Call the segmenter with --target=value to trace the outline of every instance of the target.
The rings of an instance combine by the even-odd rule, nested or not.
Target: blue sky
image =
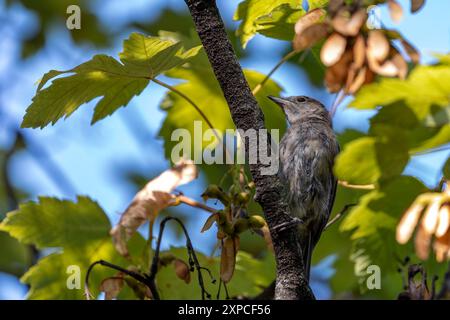
[[[112,116],[90,127],[90,123],[94,102],[83,106],[68,119],[44,130],[26,130],[27,136],[44,149],[59,166],[73,186],[73,191],[59,188],[28,153],[16,154],[12,164],[12,178],[15,185],[29,192],[33,198],[42,195],[73,199],[76,194],[88,195],[98,201],[111,218],[112,223],[116,223],[136,191],[115,173],[125,168],[132,168],[148,174],[154,174],[167,168],[167,162],[163,157],[162,142],[156,138],[164,113],[157,108],[165,92],[162,88],[152,84],[126,108],[122,108]],[[7,11],[0,0],[0,17],[6,24],[1,23],[0,51],[2,55],[0,62],[0,109],[0,117],[7,117],[12,126],[18,126],[26,108],[30,103],[36,88],[35,83],[46,72],[51,69],[65,70],[73,67],[99,52],[88,46],[76,47],[65,32],[53,32],[45,48],[36,55],[25,61],[19,60],[18,36],[33,28],[36,22],[23,8],[17,7]],[[401,23],[395,26],[388,16],[386,10],[382,9],[382,18],[385,25],[398,29],[413,43],[423,51],[423,62],[432,62],[431,52],[450,52],[450,1],[428,1],[424,9],[415,15],[406,14]],[[98,0],[91,2],[102,22],[114,29],[130,20],[148,21],[157,17],[162,8],[170,7],[176,10],[184,10],[184,0],[129,0],[125,2],[118,0]],[[267,73],[279,60],[284,48],[289,44],[258,36],[247,45],[251,56],[241,62],[243,66]],[[285,88],[285,95],[306,94],[320,99],[329,104],[333,97],[309,85],[305,75],[294,65],[286,64],[272,77]],[[442,152],[419,157],[407,168],[407,173],[419,176],[428,184],[433,185],[438,178],[440,167],[449,152]],[[370,112],[358,112],[341,108],[335,118],[335,127],[339,132],[346,128],[367,129]],[[18,285],[15,279],[0,274],[0,298],[23,298],[24,288]],[[239,0],[218,0],[226,25],[237,25],[231,19]],[[209,251],[214,235],[210,234],[209,239],[194,237],[194,244],[202,251]],[[115,46],[109,50],[100,52],[116,56],[121,50],[121,43],[130,33],[125,31],[117,40]],[[186,194],[195,195],[200,194],[203,186],[199,182],[182,188]],[[0,146],[8,146],[12,141],[5,128],[0,128]],[[190,226],[199,229],[204,219],[191,222]],[[140,121],[141,125],[130,128],[126,123]],[[409,1],[401,0],[403,7],[409,9]],[[202,212],[194,212],[200,217],[205,217]],[[172,244],[181,243],[174,238]]]

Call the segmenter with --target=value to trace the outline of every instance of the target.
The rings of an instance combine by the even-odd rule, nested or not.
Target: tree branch
[[[229,107],[233,121],[237,128],[245,131],[251,129],[260,130],[265,128],[263,114],[249,87],[227,35],[221,17],[214,0],[185,0],[195,24],[197,31]],[[288,208],[285,198],[284,187],[276,175],[261,175],[261,169],[265,166],[259,162],[250,166],[250,171],[256,186],[256,194],[255,199],[263,208],[271,233],[277,265],[277,276],[275,294],[275,299],[287,299],[291,300],[306,299],[315,299],[305,277],[301,251],[296,227],[273,229],[279,225],[287,225],[292,224],[292,219],[288,213]],[[248,141],[244,141],[246,153],[248,157]],[[270,137],[267,138],[270,144]]]

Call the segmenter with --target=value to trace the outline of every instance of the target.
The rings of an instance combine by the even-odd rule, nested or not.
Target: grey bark
[[[229,107],[234,123],[238,129],[246,130],[251,129],[259,130],[265,127],[263,114],[249,87],[235,53],[226,33],[223,22],[214,0],[185,0],[195,24],[196,29]],[[298,239],[297,228],[275,228],[276,226],[292,224],[292,219],[288,213],[288,208],[285,198],[284,187],[277,175],[261,175],[260,170],[264,164],[250,165],[251,174],[256,186],[256,195],[255,200],[261,205],[271,233],[277,266],[276,277],[275,299],[292,300],[309,300],[315,298],[304,276],[304,268],[302,260],[302,254]],[[246,153],[250,149],[246,146]]]

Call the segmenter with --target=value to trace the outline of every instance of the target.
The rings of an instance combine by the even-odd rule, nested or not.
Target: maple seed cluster
[[[256,215],[248,215],[247,211],[247,207],[251,199],[251,195],[255,187],[253,181],[245,184],[239,183],[233,184],[226,193],[219,185],[210,184],[202,195],[205,202],[209,199],[215,199],[221,202],[225,207],[210,215],[200,232],[204,232],[210,229],[215,222],[218,228],[217,237],[221,244],[221,255],[220,276],[222,281],[226,283],[230,281],[234,272],[236,260],[236,256],[239,250],[240,239],[239,235],[247,230],[251,230],[263,236],[268,244],[271,243],[268,227],[263,217]]]
[[[396,77],[404,79],[408,72],[408,65],[403,54],[394,46],[394,41],[399,42],[411,62],[415,64],[419,62],[419,52],[396,31],[383,29],[369,29],[366,25],[369,5],[387,3],[394,21],[399,21],[403,13],[401,6],[395,0],[375,1],[354,1],[350,4],[343,0],[331,0],[328,8],[328,12],[320,8],[312,10],[298,20],[295,26],[295,36],[293,42],[294,50],[301,51],[312,47],[325,38],[320,54],[320,59],[327,69],[325,75],[325,84],[330,92],[337,92],[342,90],[347,94],[353,94],[359,90],[362,85],[373,82],[376,74],[388,77]],[[415,12],[423,5],[425,1],[412,1],[411,11]]]
[[[417,231],[415,237],[415,247],[417,256],[423,260],[428,259],[432,239],[435,238],[433,245],[437,261],[442,262],[450,258],[450,189],[448,186],[441,192],[427,193],[420,195],[406,211],[397,227],[396,239],[400,244],[404,244],[408,242],[417,226]],[[420,219],[423,213],[422,219]]]

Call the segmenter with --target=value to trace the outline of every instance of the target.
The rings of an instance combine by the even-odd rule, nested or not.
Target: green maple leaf
[[[127,105],[133,97],[139,95],[146,87],[152,78],[177,66],[183,64],[198,53],[201,47],[199,46],[186,51],[182,47],[181,43],[142,35],[134,32],[124,43],[124,49],[120,56],[120,62],[109,56],[103,55],[96,55],[90,60],[68,71],[60,71],[52,70],[44,75],[38,87],[37,93],[27,110],[21,127],[42,128],[51,123],[55,123],[62,117],[68,117],[82,105],[96,98],[101,97],[95,108],[92,124],[115,112],[119,107]],[[55,79],[49,87],[42,89],[51,78],[67,74],[71,75]]]

